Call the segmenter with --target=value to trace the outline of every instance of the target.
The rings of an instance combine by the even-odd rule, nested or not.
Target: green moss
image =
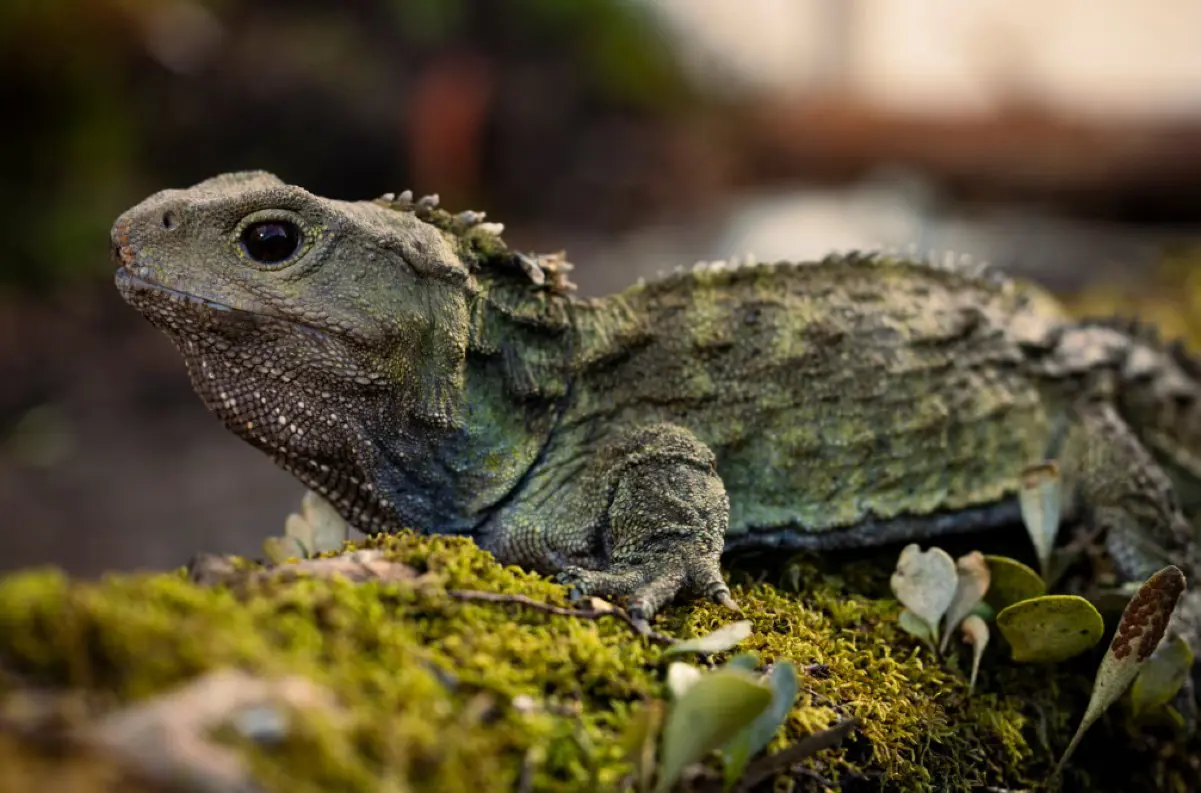
[[[659,649],[615,619],[590,620],[546,614],[515,605],[455,600],[448,588],[519,594],[566,606],[564,588],[514,567],[502,567],[463,538],[400,535],[368,543],[427,575],[419,582],[353,584],[342,580],[272,581],[236,589],[198,587],[177,574],[112,576],[98,583],[72,583],[54,571],[30,571],[0,580],[0,668],[35,686],[91,691],[105,707],[154,695],[208,670],[230,665],[265,674],[299,673],[331,689],[345,708],[344,722],[317,712],[301,714],[281,746],[244,746],[266,790],[511,790],[525,774],[532,790],[615,789],[630,772],[618,749],[620,737],[644,699],[666,697]],[[1039,734],[1061,748],[1088,692],[1076,668],[1014,667],[994,652],[972,700],[960,672],[937,661],[894,626],[898,606],[884,595],[887,565],[869,561],[831,572],[805,561],[798,570],[803,589],[796,595],[765,584],[741,585],[734,591],[756,630],[738,651],[754,651],[764,663],[787,657],[803,668],[801,696],[773,750],[849,714],[863,722],[857,737],[808,761],[811,769],[830,779],[873,778],[883,790],[966,790],[981,784],[1021,787],[1045,773],[1053,758]],[[704,603],[673,606],[659,627],[681,637],[706,632],[732,619],[721,608]]]

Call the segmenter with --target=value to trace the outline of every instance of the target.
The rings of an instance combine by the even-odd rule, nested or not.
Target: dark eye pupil
[[[284,221],[268,221],[254,224],[246,228],[242,235],[242,243],[247,253],[256,261],[266,264],[274,264],[289,259],[300,246],[301,232],[295,224]]]

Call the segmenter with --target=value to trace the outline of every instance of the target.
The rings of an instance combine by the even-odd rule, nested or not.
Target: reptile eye
[[[302,236],[300,229],[293,223],[286,221],[265,221],[252,224],[245,229],[241,236],[241,243],[247,254],[256,261],[263,264],[277,264],[291,258],[300,247]]]

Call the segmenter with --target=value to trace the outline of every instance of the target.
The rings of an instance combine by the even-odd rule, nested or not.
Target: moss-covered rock
[[[319,711],[299,713],[279,743],[236,742],[263,788],[270,791],[617,790],[633,779],[621,746],[622,736],[648,700],[667,699],[661,646],[634,634],[622,620],[556,615],[518,604],[460,600],[451,590],[517,594],[556,606],[568,606],[565,589],[539,576],[498,564],[466,539],[403,534],[369,541],[391,560],[412,566],[419,577],[387,582],[313,578],[252,580],[239,587],[208,587],[191,583],[184,573],[111,576],[99,582],[71,582],[55,571],[31,571],[0,579],[0,769],[0,791],[29,790],[28,779],[64,773],[62,763],[46,762],[46,741],[15,743],[13,701],[34,688],[87,703],[63,710],[58,721],[83,723],[126,703],[145,700],[213,670],[232,667],[265,676],[301,675],[333,692],[343,710],[338,718]],[[886,592],[892,559],[881,556],[830,571],[816,561],[801,561],[789,571],[797,593],[763,583],[738,585],[734,592],[755,631],[736,651],[756,653],[763,664],[787,658],[802,670],[801,696],[769,752],[852,715],[862,726],[849,740],[806,761],[807,773],[776,781],[779,789],[816,789],[823,778],[851,789],[911,791],[1027,786],[1045,777],[1083,710],[1096,657],[1057,667],[1014,666],[998,651],[987,656],[975,696],[968,698],[965,675],[896,628],[898,606]],[[1189,790],[1189,749],[1152,734],[1130,733],[1117,715],[1088,735],[1069,782],[1097,790]],[[708,603],[685,603],[669,608],[656,627],[679,638],[704,633],[732,620],[729,612]],[[96,782],[90,790],[110,790],[113,769],[90,756]],[[688,784],[712,783],[704,774]]]

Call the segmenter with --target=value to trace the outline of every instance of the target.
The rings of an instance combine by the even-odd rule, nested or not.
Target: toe
[[[718,603],[726,608],[739,614],[742,614],[742,610],[739,605],[730,593],[728,589],[724,591],[720,592],[715,596],[714,600]]]
[[[642,570],[634,569],[613,568],[609,570],[592,570],[576,567],[567,567],[555,578],[558,582],[567,586],[578,596],[594,595],[603,598],[622,597],[638,591],[646,582],[646,577]]]
[[[734,610],[740,611],[721,572],[719,555],[702,555],[695,558],[688,566],[688,577],[692,588],[704,597]]]
[[[657,575],[635,593],[629,604],[629,610],[632,615],[648,620],[675,597],[684,586],[685,574],[682,567],[673,566],[658,571]]]
[[[565,567],[555,579],[568,587],[573,601],[585,596],[596,596],[608,599],[624,598],[627,612],[636,620],[647,622],[682,591],[686,589],[718,603],[735,612],[742,613],[720,571],[720,553],[690,553],[691,549],[675,549],[681,552],[657,555],[652,561],[642,558],[636,563],[616,561],[605,570],[592,570],[574,566]]]
[[[590,594],[587,579],[590,571],[576,567],[567,567],[554,576],[554,580],[568,589],[568,600],[573,603],[577,602]]]

